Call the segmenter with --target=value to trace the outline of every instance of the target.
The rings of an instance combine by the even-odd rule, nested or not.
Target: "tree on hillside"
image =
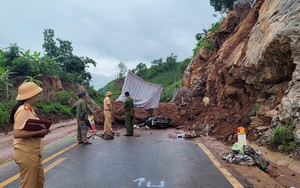
[[[141,63],[138,64],[135,69],[132,70],[132,72],[137,74],[138,75],[142,73],[143,71],[147,69],[147,65],[141,62]]]
[[[34,66],[32,62],[30,60],[23,57],[20,57],[13,60],[11,65],[10,68],[13,72],[15,72],[14,76],[27,76],[34,75],[38,73],[38,67]]]
[[[228,11],[232,10],[234,3],[237,0],[210,0],[210,5],[214,7],[215,11],[217,11],[223,13],[230,12]]]
[[[118,78],[123,78],[121,77],[125,76],[126,73],[128,69],[127,69],[126,65],[122,62],[121,61],[118,65],[119,71],[120,71],[118,75]]]
[[[57,76],[60,71],[61,73],[62,69],[62,68],[57,58],[50,58],[49,56],[45,56],[41,58],[40,57],[39,62],[40,66],[44,68],[42,69],[40,69],[40,74],[52,76]]]
[[[54,30],[50,29],[45,29],[43,33],[44,35],[44,44],[42,46],[44,50],[45,48],[46,55],[50,57],[50,58],[57,57],[58,55],[58,46],[57,48],[56,43],[54,39],[53,40],[54,34]]]
[[[173,55],[173,52],[171,55],[166,58],[166,65],[168,69],[173,70],[176,66],[177,59],[177,55]]]
[[[188,66],[191,60],[192,59],[188,58],[183,61],[182,62],[180,66],[180,70],[183,74],[184,72]]]
[[[163,64],[163,59],[161,58],[157,60],[153,60],[151,63],[152,65],[156,65],[161,66],[159,65]]]
[[[67,40],[63,40],[59,38],[56,40],[59,42],[59,46],[57,52],[58,50],[58,55],[62,55],[64,57],[68,57],[73,56],[73,51],[72,42],[71,42]]]
[[[89,67],[89,64],[92,64],[95,68],[97,64],[94,60],[87,57],[81,57],[82,61],[84,62],[86,67]]]
[[[195,39],[199,42],[203,37],[202,33],[198,33],[195,35]]]
[[[17,46],[16,42],[15,44],[10,44],[10,46],[6,48],[2,52],[4,56],[5,61],[2,62],[2,65],[4,68],[7,67],[9,68],[11,65],[13,60],[21,56],[20,54],[21,48]]]
[[[73,51],[72,42],[70,41],[59,38],[55,39],[58,41],[59,46],[56,46],[56,43],[54,39],[54,31],[51,29],[45,29],[44,32],[44,42],[43,47],[49,59],[45,58],[41,62],[49,67],[51,64],[55,64],[57,66],[61,66],[61,69],[55,70],[57,76],[58,76],[63,80],[74,84],[76,83],[85,84],[90,82],[91,78],[91,74],[85,70],[89,67],[89,64],[96,66],[96,62],[94,60],[87,57],[80,57],[73,55]],[[53,61],[50,59],[56,59]]]

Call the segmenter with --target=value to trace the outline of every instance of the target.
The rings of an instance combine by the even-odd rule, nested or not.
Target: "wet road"
[[[117,137],[113,140],[103,140],[98,137],[90,141],[94,143],[90,145],[81,145],[73,144],[76,142],[75,137],[69,138],[69,141],[59,141],[59,145],[49,147],[44,156],[46,174],[45,188],[72,188],[76,187],[101,188],[123,188],[146,187],[194,188],[207,187],[233,187],[210,160],[194,140],[173,139],[176,135],[174,130],[168,129],[166,130],[140,130],[141,137],[124,137],[121,130],[121,136]],[[0,166],[0,185],[6,185],[3,187],[19,187],[19,180],[11,178],[18,173],[18,167],[12,162]],[[5,180],[7,185],[3,184]]]

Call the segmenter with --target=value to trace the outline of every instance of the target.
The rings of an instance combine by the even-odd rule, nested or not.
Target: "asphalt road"
[[[174,139],[176,137],[175,130],[171,129],[164,130],[139,130],[141,137],[123,137],[125,130],[121,131],[121,136],[117,137],[113,140],[104,140],[97,137],[93,140],[91,145],[77,145],[74,136],[64,141],[60,140],[55,145],[46,147],[47,150],[44,156],[46,176],[45,187],[50,188],[122,188],[149,187],[189,188],[233,187],[221,173],[197,144],[194,140]],[[18,173],[18,167],[13,161],[0,166],[0,186],[2,182],[10,183],[3,187],[19,187],[19,180],[15,177],[16,181],[12,177]]]

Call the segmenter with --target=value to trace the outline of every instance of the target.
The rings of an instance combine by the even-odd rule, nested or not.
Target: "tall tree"
[[[173,69],[176,67],[177,55],[173,55],[173,52],[171,55],[166,58],[166,64],[168,68],[172,70]]]
[[[135,71],[137,74],[142,72],[143,71],[147,69],[147,65],[141,62],[142,63],[140,63],[136,66]]]
[[[59,38],[57,38],[58,43],[59,41],[58,55],[62,55],[64,57],[68,57],[73,56],[73,51],[72,42],[71,42],[67,40],[63,40]]]
[[[19,48],[16,43],[12,44],[9,44],[11,45],[3,50],[6,50],[2,52],[4,52],[4,56],[5,60],[2,64],[2,66],[7,67],[8,67],[8,68],[12,66],[12,61],[17,58],[21,56],[20,54],[21,50],[20,46]]]
[[[118,65],[119,71],[120,71],[118,77],[121,78],[124,76],[125,76],[126,72],[127,72],[127,68],[125,64],[122,62],[121,61]]]
[[[44,44],[42,46],[44,50],[45,48],[46,56],[47,54],[50,58],[57,57],[58,55],[58,46],[57,48],[56,43],[54,39],[53,40],[54,34],[54,30],[50,29],[45,29],[43,33],[44,35]]]
[[[161,57],[160,59],[154,60],[150,63],[153,65],[156,65],[161,66],[159,65],[163,64],[163,60]]]

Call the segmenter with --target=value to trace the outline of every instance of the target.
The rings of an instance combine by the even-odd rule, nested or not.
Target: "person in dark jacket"
[[[134,106],[132,98],[131,99],[130,95],[128,91],[126,92],[125,93],[126,100],[124,104],[125,114],[125,126],[127,130],[127,133],[123,136],[138,136],[136,137],[140,136],[138,134],[134,134],[133,127],[133,122],[134,112],[133,108]]]
[[[76,117],[78,125],[77,128],[77,138],[78,144],[82,144],[80,143],[87,144],[91,144],[87,139],[88,125],[87,127],[86,121],[88,117],[88,108],[86,102],[86,93],[82,92],[83,93],[78,94],[79,99],[74,105],[72,108],[72,112],[76,112]]]

